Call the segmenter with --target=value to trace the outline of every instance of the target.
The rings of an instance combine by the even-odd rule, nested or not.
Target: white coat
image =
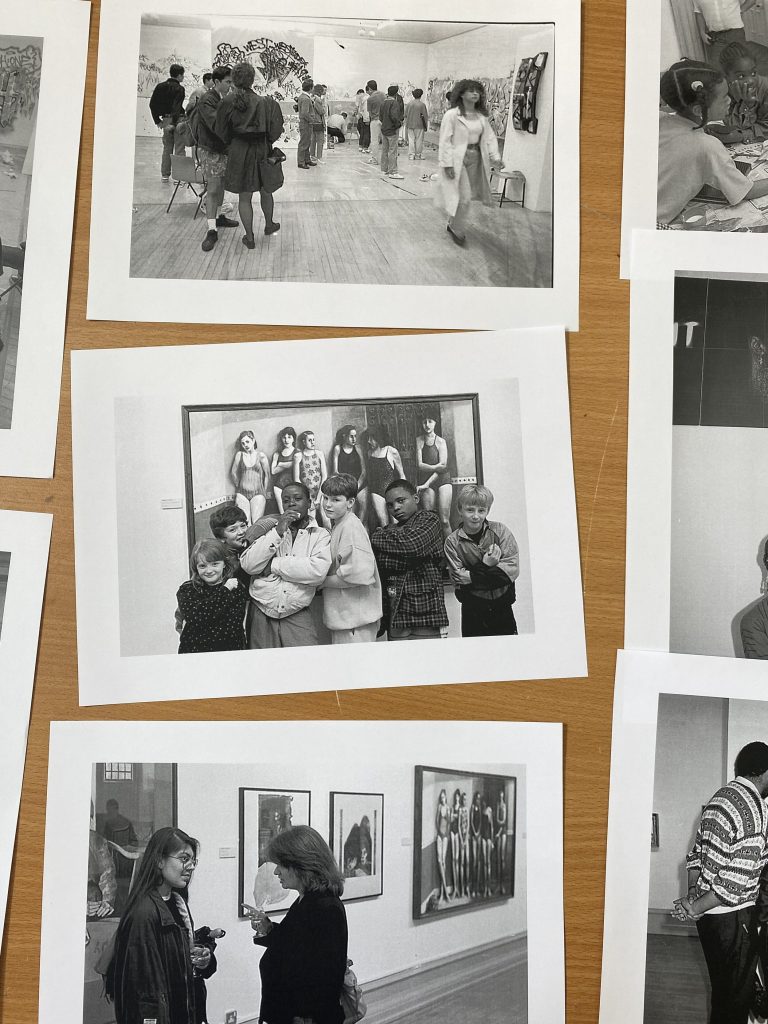
[[[468,122],[460,113],[456,106],[446,112],[441,123],[439,135],[438,162],[440,168],[453,167],[456,175],[452,180],[442,170],[438,171],[438,193],[437,200],[440,206],[450,216],[455,216],[459,202],[459,181],[465,155],[469,141]],[[482,124],[482,132],[479,142],[485,187],[482,199],[485,205],[491,205],[490,187],[491,163],[500,160],[498,142],[487,117],[479,113]]]

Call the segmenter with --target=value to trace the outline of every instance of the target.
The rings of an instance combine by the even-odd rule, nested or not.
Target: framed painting
[[[311,791],[279,789],[262,789],[239,787],[239,870],[238,917],[243,918],[249,916],[243,912],[244,901],[269,914],[286,911],[298,894],[283,889],[274,874],[274,864],[268,860],[267,854],[270,841],[279,833],[295,825],[310,825]]]
[[[343,901],[380,896],[383,891],[383,857],[384,795],[380,793],[354,793],[331,790],[329,815],[330,831],[329,843],[344,879]]]
[[[413,919],[418,920],[479,908],[514,897],[515,853],[516,777],[416,765],[415,770],[413,895]]]

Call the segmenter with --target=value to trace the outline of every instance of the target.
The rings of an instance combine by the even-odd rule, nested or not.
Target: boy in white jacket
[[[326,479],[321,486],[323,510],[332,524],[330,543],[331,567],[323,585],[323,616],[326,627],[331,631],[332,644],[375,642],[382,613],[381,584],[377,566],[366,529],[353,511],[359,488],[358,480],[350,474],[334,474]]]

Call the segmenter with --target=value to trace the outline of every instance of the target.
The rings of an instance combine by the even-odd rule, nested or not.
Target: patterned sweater
[[[725,907],[736,908],[745,904],[754,903],[758,895],[761,873],[768,860],[767,839],[768,817],[763,799],[749,780],[739,777],[716,792],[703,810],[693,847],[686,858],[686,866],[689,870],[698,868],[700,873],[696,886],[696,899],[712,890]]]

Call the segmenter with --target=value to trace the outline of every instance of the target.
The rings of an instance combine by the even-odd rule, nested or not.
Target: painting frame
[[[469,911],[505,902],[515,896],[517,796],[518,776],[416,764],[414,771],[414,808],[412,914],[413,921],[421,921]],[[498,893],[480,896],[476,889],[479,881],[478,862],[472,857],[482,859],[484,855],[469,840],[468,865],[470,877],[468,902],[454,903],[455,897],[441,906],[440,892],[435,898],[434,886],[429,883],[429,890],[425,898],[424,820],[426,787],[446,792],[446,804],[450,810],[448,794],[453,784],[463,779],[471,779],[475,783],[471,788],[491,809],[493,817],[492,842],[497,823],[494,808],[479,791],[478,784],[483,784],[485,794],[505,792],[507,842],[503,849],[504,871],[498,872],[497,849],[493,844],[490,878],[492,884],[495,864]],[[451,855],[451,819],[447,818],[446,831],[447,845],[444,864],[446,868]],[[470,813],[475,796],[465,805]],[[504,881],[509,882],[508,891],[504,891]],[[471,893],[473,879],[475,883],[475,894]],[[466,895],[458,898],[468,899]]]
[[[358,900],[376,898],[383,895],[384,847],[384,794],[331,790],[329,796],[329,845],[334,855],[345,882],[344,892],[341,898],[343,902],[352,902]],[[361,817],[352,827],[346,841],[342,841],[344,830],[344,816],[346,808],[341,798],[367,798],[363,805],[367,811],[369,801],[378,801],[378,805],[373,810],[373,826],[369,833],[371,841],[371,853],[370,858],[363,856],[361,860],[369,860],[371,871],[360,875],[347,873],[346,854],[353,829],[361,827],[365,816]],[[355,802],[347,801],[350,809],[354,808]],[[361,867],[356,867],[356,871],[360,871]],[[335,841],[338,834],[338,845]]]
[[[243,919],[248,918],[248,914],[243,912],[243,902],[246,898],[245,874],[249,859],[247,851],[254,848],[257,852],[257,870],[259,866],[258,859],[268,840],[267,834],[263,835],[258,819],[262,812],[268,813],[269,807],[259,808],[258,799],[263,796],[266,800],[285,799],[292,801],[297,797],[306,797],[306,812],[298,816],[301,820],[295,820],[293,812],[295,807],[290,808],[290,825],[311,824],[311,790],[282,788],[238,787],[238,814],[239,830],[238,853],[238,918]],[[267,915],[282,914],[290,907],[297,894],[293,893],[271,906],[267,905],[262,908]],[[257,820],[255,826],[255,843],[250,843],[251,834],[254,830],[253,826],[249,827],[249,819],[254,811],[248,805],[255,796],[257,803]],[[279,831],[288,826],[282,823]],[[253,795],[250,799],[247,794]]]

